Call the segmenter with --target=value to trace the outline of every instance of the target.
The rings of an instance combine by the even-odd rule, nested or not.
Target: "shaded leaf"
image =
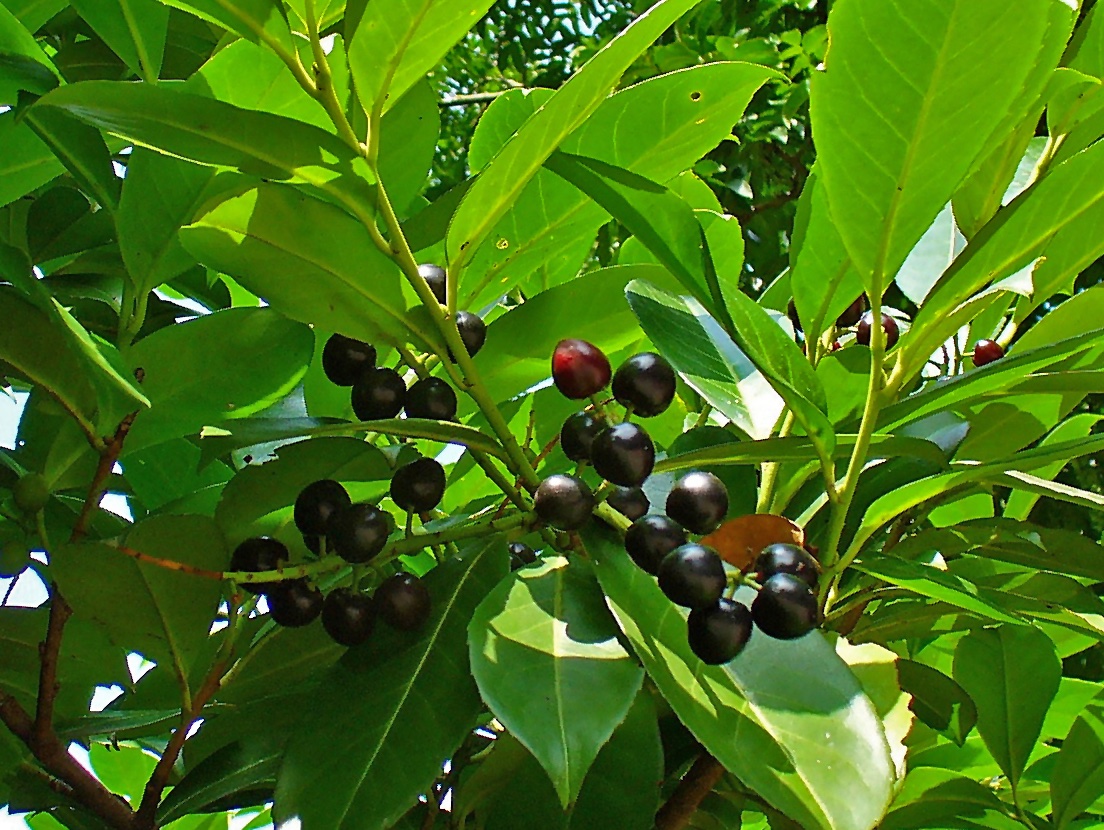
[[[902,689],[912,695],[910,707],[920,720],[930,727],[961,746],[977,721],[977,711],[972,700],[962,687],[945,674],[927,665],[910,660],[900,659],[897,667]]]

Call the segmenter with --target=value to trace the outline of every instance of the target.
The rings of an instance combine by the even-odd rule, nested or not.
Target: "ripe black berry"
[[[511,570],[516,570],[526,565],[531,564],[537,560],[537,556],[531,547],[519,541],[509,543],[508,548],[510,554]]]
[[[727,490],[723,482],[711,473],[695,471],[687,474],[678,480],[670,492],[666,502],[666,514],[692,533],[707,534],[716,529],[727,514],[729,501]]]
[[[899,336],[899,326],[896,320],[890,315],[883,312],[881,316],[883,329],[885,333],[885,349],[889,350],[897,343]],[[872,313],[868,311],[861,316],[856,329],[856,341],[862,345],[869,346],[871,341],[871,333],[873,317]]]
[[[349,588],[337,588],[326,596],[321,613],[323,627],[332,639],[339,644],[351,647],[365,642],[373,629],[377,611],[375,601],[368,595]]]
[[[650,501],[642,489],[638,487],[622,487],[618,486],[607,498],[607,503],[619,512],[631,520],[635,521],[645,515],[650,507]]]
[[[403,380],[394,370],[386,368],[377,368],[365,372],[353,387],[351,396],[352,406],[357,418],[363,421],[395,418],[404,406],[407,389]]]
[[[849,328],[857,324],[866,310],[867,305],[865,293],[858,298],[840,314],[836,321],[836,328]]]
[[[733,659],[744,647],[750,638],[752,630],[752,615],[747,607],[723,596],[715,605],[691,611],[688,620],[688,639],[691,649],[703,662],[713,665],[723,664]]]
[[[572,399],[582,399],[590,397],[602,389],[610,382],[611,370],[608,358],[599,348],[588,342],[580,339],[563,339],[556,345],[552,357],[552,376],[556,386],[565,397]]]
[[[978,341],[975,345],[972,358],[975,366],[980,367],[993,362],[1004,356],[1004,348],[998,343],[992,340],[984,339]]]
[[[566,456],[570,459],[576,461],[590,460],[591,455],[591,448],[596,435],[605,428],[604,422],[591,413],[582,411],[568,417],[561,428],[560,437],[560,444]]]
[[[635,423],[625,422],[605,429],[598,434],[591,447],[591,457],[596,472],[611,483],[627,487],[640,486],[652,471],[655,461],[655,447],[650,437],[642,427]]]
[[[390,486],[391,497],[399,507],[408,512],[421,513],[431,510],[439,504],[443,496],[446,483],[446,474],[441,464],[434,459],[420,458],[395,471]]]
[[[634,521],[627,531],[625,538],[625,547],[630,556],[637,565],[646,572],[654,575],[658,574],[660,565],[666,555],[688,541],[682,528],[665,516],[647,515]]]
[[[230,570],[237,572],[257,572],[277,570],[289,561],[289,552],[285,545],[278,540],[267,537],[258,537],[245,540],[233,551],[230,563]],[[267,592],[279,583],[242,583],[241,587],[250,593],[258,594]]]
[[[766,634],[774,638],[786,640],[799,638],[815,628],[817,623],[817,597],[807,583],[789,573],[779,573],[766,580],[752,604],[752,615],[756,626]]]
[[[329,380],[338,386],[353,386],[365,371],[374,368],[377,356],[375,348],[361,341],[338,334],[334,334],[327,341],[323,348],[322,359],[323,370]]]
[[[573,530],[582,527],[590,518],[595,505],[595,500],[589,486],[579,477],[563,474],[548,476],[537,488],[534,499],[534,510],[542,521],[556,528],[564,530]]]
[[[469,355],[474,357],[484,344],[486,337],[486,326],[483,320],[476,314],[466,311],[459,311],[456,315],[456,323],[460,337]]]
[[[418,629],[428,620],[431,610],[431,602],[429,594],[421,580],[406,572],[393,575],[383,582],[376,591],[375,599],[380,617],[390,626],[397,629],[407,631]]]
[[[445,270],[438,266],[433,264],[420,264],[418,267],[418,273],[427,283],[433,294],[437,300],[442,305],[446,303],[446,288],[447,280]]]
[[[658,354],[646,352],[629,357],[617,370],[612,379],[612,392],[617,401],[637,415],[647,417],[659,415],[671,405],[676,389],[675,373],[669,362]]]
[[[658,584],[664,594],[676,604],[691,608],[704,608],[712,605],[721,597],[726,586],[726,578],[723,564],[718,554],[711,548],[695,543],[688,543],[677,548],[666,555],[660,564],[658,575]]]
[[[351,505],[335,514],[329,525],[327,540],[333,551],[350,563],[365,563],[381,552],[392,529],[392,518],[373,504],[359,503]]]
[[[351,503],[351,499],[343,486],[335,480],[323,479],[308,485],[297,496],[294,507],[294,522],[299,531],[306,535],[325,535],[329,521],[334,514]]]
[[[271,619],[283,627],[302,627],[313,621],[322,611],[324,599],[318,588],[309,584],[304,578],[280,583],[268,592],[268,601]]]
[[[445,421],[450,421],[455,418],[458,404],[456,393],[446,381],[434,376],[416,381],[409,389],[406,394],[404,407],[408,417]]]
[[[797,577],[811,587],[816,587],[820,572],[819,563],[803,548],[793,544],[777,543],[768,546],[759,553],[754,564],[754,570],[757,581],[761,584],[777,573],[787,573]]]

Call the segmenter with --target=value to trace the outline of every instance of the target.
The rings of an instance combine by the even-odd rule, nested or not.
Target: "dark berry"
[[[486,340],[486,326],[483,320],[476,314],[466,311],[459,311],[456,315],[456,324],[461,339],[469,355],[473,357],[479,352]]]
[[[570,459],[576,461],[585,461],[590,459],[592,445],[597,434],[605,428],[605,423],[590,412],[582,411],[568,417],[561,428],[560,437],[560,444],[566,456]]]
[[[787,315],[794,328],[795,332],[802,332],[802,327],[794,299],[791,298],[788,303],[787,308]]]
[[[429,594],[423,582],[413,575],[404,572],[393,575],[383,582],[376,591],[375,598],[379,615],[388,625],[399,630],[410,631],[420,628],[428,620],[431,610],[431,602]]]
[[[439,378],[430,377],[416,381],[406,393],[404,407],[408,417],[445,421],[450,421],[455,418],[458,405],[456,393],[447,382]]]
[[[647,417],[659,415],[671,405],[676,389],[676,376],[671,364],[660,355],[650,352],[646,352],[629,357],[617,370],[612,379],[612,392],[617,401],[637,415]]]
[[[695,471],[687,474],[678,480],[668,495],[666,502],[666,514],[692,533],[707,534],[716,529],[727,514],[729,502],[727,490],[722,481],[711,473]]]
[[[596,472],[611,483],[627,487],[637,487],[651,474],[655,461],[655,447],[648,433],[638,424],[626,422],[605,429],[597,435],[591,448],[591,458]]]
[[[775,543],[764,548],[757,557],[754,566],[757,581],[761,584],[777,573],[787,573],[799,578],[811,587],[816,587],[820,573],[819,563],[803,548],[793,544]]]
[[[338,386],[353,386],[365,371],[374,368],[377,356],[375,348],[361,341],[338,334],[334,334],[327,341],[323,348],[322,359],[323,370],[329,380]]]
[[[711,548],[695,543],[689,543],[676,548],[665,556],[658,567],[658,586],[672,602],[692,609],[709,607],[720,599],[726,586],[726,577],[723,564],[718,554]]]
[[[895,318],[883,312],[881,316],[883,329],[885,333],[885,349],[889,350],[897,343],[899,336],[899,326]],[[862,316],[858,323],[856,330],[856,341],[862,345],[869,346],[871,342],[871,333],[873,317],[871,312],[867,311]]]
[[[351,505],[335,514],[330,523],[327,540],[331,549],[350,563],[365,563],[381,552],[392,529],[392,521],[390,515],[382,511],[375,505],[368,503],[359,503]]]
[[[836,321],[836,328],[849,328],[856,325],[860,320],[867,307],[866,299],[866,295],[862,295],[849,306],[840,314]]]
[[[609,505],[628,518],[634,521],[645,515],[650,507],[650,501],[642,489],[638,487],[622,487],[618,486],[608,497],[606,501]]]
[[[257,537],[244,540],[233,552],[230,563],[230,570],[237,572],[257,572],[277,570],[289,561],[289,551],[283,543],[269,537]],[[265,593],[279,583],[241,583],[241,587],[250,593],[256,594]]]
[[[625,538],[625,547],[631,558],[641,569],[653,575],[658,574],[660,565],[666,555],[687,542],[686,534],[677,524],[665,516],[655,515],[647,515],[634,521],[627,531]]]
[[[590,518],[595,505],[594,495],[587,484],[579,477],[563,474],[556,474],[545,479],[537,488],[534,499],[534,510],[542,521],[556,528],[564,530],[573,530],[582,527]]]
[[[400,508],[408,512],[423,513],[433,509],[439,504],[443,496],[446,484],[446,474],[441,464],[434,459],[420,458],[395,471],[390,486],[390,493],[393,500]]]
[[[509,543],[508,548],[510,554],[511,570],[516,570],[526,565],[531,564],[537,560],[537,556],[533,549],[528,545],[519,541]]]
[[[322,609],[322,623],[325,630],[335,642],[349,647],[361,644],[367,640],[374,626],[376,615],[376,603],[370,596],[350,588],[337,588],[326,596]]]
[[[792,574],[778,573],[766,580],[752,604],[752,615],[756,626],[766,634],[776,639],[788,640],[802,637],[817,626],[817,597],[807,583]]]
[[[319,535],[309,534],[303,534],[303,542],[308,551],[315,556],[321,556],[322,552],[322,545],[323,537]]]
[[[608,358],[599,348],[588,342],[580,339],[563,339],[556,345],[552,357],[552,376],[556,386],[562,394],[571,399],[585,399],[595,394],[609,384],[611,376],[611,368]]]
[[[324,599],[320,590],[303,579],[284,581],[268,592],[268,603],[272,620],[284,627],[302,627],[316,619],[322,611]]]
[[[446,288],[447,282],[446,271],[437,265],[431,264],[422,264],[418,266],[418,274],[425,280],[436,299],[442,305],[446,303]]]
[[[1004,356],[1004,348],[998,343],[992,340],[984,339],[978,341],[975,345],[972,358],[975,366],[980,367],[993,362]]]
[[[726,663],[742,651],[751,636],[752,628],[752,615],[747,607],[723,596],[715,605],[691,611],[688,620],[688,641],[692,651],[705,663],[715,665]]]
[[[325,535],[329,521],[334,514],[351,503],[351,499],[343,486],[335,480],[323,479],[307,485],[296,498],[293,515],[295,525],[300,532],[306,535]]]
[[[353,387],[351,396],[352,406],[357,418],[363,421],[395,418],[403,408],[407,391],[404,381],[398,373],[388,368],[376,368],[365,373]]]

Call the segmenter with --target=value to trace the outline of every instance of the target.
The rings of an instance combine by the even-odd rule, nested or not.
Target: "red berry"
[[[897,343],[899,336],[899,325],[893,317],[883,312],[881,316],[883,329],[885,333],[885,349],[889,350]],[[869,346],[871,342],[871,334],[873,315],[868,310],[859,321],[856,330],[856,341],[862,345]]]
[[[1000,344],[992,340],[984,339],[978,341],[975,345],[973,355],[973,361],[976,367],[984,366],[997,360],[1004,356],[1004,349]]]
[[[609,384],[612,372],[608,358],[599,348],[588,342],[578,339],[563,339],[556,345],[552,358],[552,376],[555,384],[562,394],[571,399],[585,399],[595,394]]]

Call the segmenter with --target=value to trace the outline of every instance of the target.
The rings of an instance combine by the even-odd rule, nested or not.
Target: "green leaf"
[[[46,110],[36,110],[26,113],[26,122],[62,163],[74,178],[103,207],[113,210],[117,207],[122,183],[114,172],[111,153],[99,131],[61,112]]]
[[[293,39],[281,5],[273,0],[163,0],[166,4],[188,12],[240,35],[248,40],[266,45],[278,53],[290,54],[294,53]]]
[[[941,601],[996,622],[1024,624],[1026,620],[1004,610],[981,595],[976,585],[966,579],[933,566],[889,556],[880,556],[862,560],[852,565],[856,570],[925,597]]]
[[[1014,791],[1038,738],[1046,711],[1058,688],[1061,666],[1051,641],[1044,633],[1034,627],[1005,625],[997,628],[972,631],[961,640],[955,650],[953,677],[972,698],[978,710],[978,731],[995,759],[1010,780]]]
[[[93,712],[71,720],[64,721],[58,725],[57,731],[60,738],[67,741],[93,737],[129,736],[135,734],[154,734],[179,725],[180,713],[179,709],[147,710],[146,709],[120,711],[108,710],[100,712]]]
[[[643,681],[643,672],[618,640],[618,629],[603,603],[601,591],[582,562],[569,566],[565,557],[545,557],[538,564],[522,569],[496,587],[479,606],[468,628],[469,654],[473,675],[490,710],[538,759],[552,781],[564,808],[576,801],[590,766],[616,727],[623,720]]]
[[[17,122],[13,111],[0,114],[0,144],[5,148],[0,160],[0,205],[6,205],[49,182],[64,171],[64,166],[27,124]]]
[[[1051,791],[1055,827],[1059,830],[1064,830],[1082,813],[1088,810],[1104,793],[1104,716],[1099,706],[1087,709],[1078,719],[1063,742],[1051,780]]]
[[[435,610],[419,634],[380,631],[363,647],[352,649],[326,678],[299,730],[293,734],[278,776],[274,813],[278,824],[296,815],[305,825],[347,830],[369,826],[388,826],[399,818],[440,773],[444,762],[468,734],[480,712],[479,698],[464,658],[466,626],[479,602],[508,571],[506,545],[495,535],[466,547],[461,557],[444,563],[425,577]]]
[[[487,236],[551,153],[600,106],[629,66],[662,32],[696,4],[698,0],[660,0],[599,51],[557,91],[537,113],[529,119],[485,168],[465,195],[450,225],[447,241],[449,268],[460,270],[468,263]]]
[[[480,19],[493,4],[490,0],[369,0],[362,6],[363,14],[355,23],[355,32],[349,35],[349,62],[358,97],[366,112],[382,112],[397,103],[409,89],[416,85]],[[346,32],[353,32],[347,19]]]
[[[934,287],[914,321],[913,330],[935,324],[968,297],[986,285],[1004,278],[1045,257],[1046,279],[1037,281],[1051,283],[1063,275],[1076,273],[1097,258],[1104,249],[1088,229],[1098,226],[1104,213],[1104,186],[1100,178],[1104,173],[1104,145],[1097,143],[1055,167],[1003,209],[971,241]]]
[[[333,641],[321,626],[310,626],[301,631],[275,626],[259,637],[242,656],[234,672],[215,694],[217,702],[229,704],[231,711],[240,711],[257,701],[270,700],[278,692],[293,691],[305,686],[309,688],[346,653],[346,649]]]
[[[1103,418],[1098,415],[1083,413],[1071,417],[1061,423],[1041,440],[1038,446],[1043,446],[1086,437]],[[1011,494],[1005,506],[1003,514],[1006,518],[1026,521],[1033,507],[1038,500],[1038,496],[1030,494],[1022,490],[1017,490]],[[1052,479],[1057,476],[1065,465],[1064,461],[1057,461],[1035,472],[1039,477]],[[1104,579],[1104,569],[1102,569],[1100,578]],[[1075,538],[1083,539],[1078,533]]]
[[[0,4],[0,71],[8,82],[14,84],[14,89],[25,90],[34,94],[42,94],[56,87],[60,80],[58,72],[30,32],[4,4]]]
[[[703,464],[728,465],[751,465],[773,461],[815,461],[816,451],[811,441],[803,437],[786,436],[750,441],[735,441],[715,446],[670,455],[656,462],[655,471],[660,472],[690,469]],[[869,456],[870,459],[904,456],[934,461],[943,465],[946,459],[945,453],[933,441],[905,436],[877,435],[872,438]],[[849,457],[857,438],[854,434],[838,434],[834,456],[841,458]]]
[[[51,570],[77,615],[102,623],[118,646],[136,651],[152,660],[173,667],[180,684],[186,683],[189,670],[206,643],[222,590],[221,582],[142,563],[105,544],[86,543],[61,546],[51,556]],[[138,523],[125,537],[125,545],[146,554],[210,570],[222,571],[230,558],[221,534],[213,520],[196,516],[161,516]]]
[[[962,687],[949,677],[938,670],[924,664],[902,658],[898,661],[897,668],[902,689],[912,695],[910,708],[925,724],[961,746],[977,722],[977,711],[972,700]]]
[[[694,656],[687,645],[685,616],[661,593],[653,578],[635,566],[608,531],[594,530],[583,534],[610,607],[648,673],[681,720],[707,749],[747,786],[806,829],[868,830],[877,824],[889,802],[895,774],[881,720],[845,664],[819,633],[786,643],[754,634],[744,652],[725,666],[706,666]]]
[[[119,247],[129,275],[136,287],[136,292],[140,297],[194,265],[195,261],[180,245],[177,234],[180,228],[190,220],[199,206],[203,193],[215,174],[211,168],[141,148],[135,148],[129,159],[117,216]]]
[[[692,298],[675,296],[635,279],[625,288],[629,303],[643,330],[689,385],[744,432],[754,439],[762,439],[770,435],[784,404],[782,400],[755,366],[700,304]]]
[[[663,75],[621,90],[607,100],[560,145],[563,151],[607,162],[658,182],[667,182],[731,134],[732,119],[744,110],[756,90],[774,73],[751,64],[713,63]],[[533,272],[542,280],[540,287],[572,277],[586,257],[598,229],[609,216],[582,193],[547,170],[541,168],[493,228],[493,244],[484,245],[474,254],[458,295],[462,305],[483,307]],[[505,117],[499,126],[492,125],[494,139],[485,144],[502,143],[521,127],[521,120]],[[479,150],[481,166],[486,164],[496,147]],[[564,278],[548,284],[548,276],[563,271]],[[515,113],[523,119],[532,111],[532,105]],[[544,101],[532,94],[523,100]]]
[[[441,120],[436,91],[428,81],[422,80],[414,85],[382,119],[379,156],[379,175],[387,190],[388,196],[396,210],[405,215],[410,204],[423,190],[436,152]]]
[[[253,176],[311,184],[354,212],[363,214],[374,201],[370,185],[375,179],[363,158],[332,134],[290,118],[245,109],[162,85],[126,84],[103,81],[88,81],[63,87],[38,100],[32,109],[55,107],[104,130],[136,144],[207,165],[233,167]]]
[[[169,8],[156,0],[110,0],[106,3],[99,0],[78,0],[72,4],[81,16],[92,28],[132,70],[147,82],[156,82],[160,73],[169,22]]]
[[[671,282],[664,270],[658,266],[645,264],[613,267],[591,271],[563,284],[542,292],[494,320],[488,327],[487,346],[476,355],[475,360],[493,400],[502,401],[521,393],[550,376],[550,355],[565,330],[594,344],[609,354],[614,354],[639,340],[640,334],[625,296],[625,285],[635,279]]]
[[[345,484],[388,481],[393,473],[392,463],[383,451],[368,443],[352,438],[331,437],[313,439],[279,447],[276,458],[241,470],[224,488],[215,518],[232,544],[252,536],[270,535],[281,539],[290,546],[302,540],[292,521],[292,507],[300,491],[309,484],[320,479],[334,479]],[[378,499],[386,490],[386,485],[349,487],[354,500]]]
[[[243,743],[236,742],[221,748],[189,770],[167,795],[158,808],[158,820],[166,824],[190,813],[201,812],[224,799],[244,790],[259,789],[270,790],[275,783],[282,747],[279,743],[271,741]]]
[[[132,366],[144,370],[143,388],[151,403],[151,410],[138,416],[127,440],[127,453],[173,438],[195,434],[205,426],[255,414],[284,397],[300,380],[313,353],[314,335],[307,327],[289,320],[272,309],[242,308],[226,310],[162,329],[136,343],[127,356]],[[241,373],[241,366],[249,366],[249,372]]]
[[[545,162],[545,167],[583,191],[626,227],[682,285],[692,295],[715,315],[725,319],[724,303],[708,252],[703,230],[690,206],[676,193],[641,176],[595,159],[554,151]]]
[[[1006,824],[1000,823],[1004,815],[1004,806],[993,790],[972,779],[946,769],[921,767],[910,771],[888,814],[880,827],[884,830],[929,830],[934,827],[981,827],[1006,829]],[[1009,820],[1008,825],[1012,827],[1021,826]]]
[[[391,340],[424,342],[407,318],[397,265],[378,249],[363,226],[333,205],[280,185],[263,184],[240,195],[232,196],[213,206],[179,233],[181,244],[200,262],[230,275],[288,317],[370,342],[384,333]],[[316,232],[325,227],[325,236]]]
[[[920,6],[907,0],[851,0],[834,7],[829,23],[830,46],[825,58],[826,71],[812,75],[811,122],[818,149],[818,163],[833,217],[869,292],[880,296],[910,251],[972,169],[1004,116],[1015,107],[1039,53],[1053,0],[1035,0],[1012,7],[1001,0],[965,0]]]

